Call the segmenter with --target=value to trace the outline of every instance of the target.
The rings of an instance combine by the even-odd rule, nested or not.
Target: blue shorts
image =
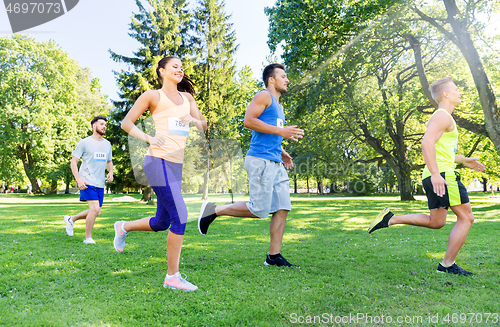
[[[99,202],[100,207],[102,207],[103,201],[104,192],[104,188],[99,188],[94,186],[88,185],[87,184],[87,189],[83,190],[80,190],[80,201],[98,200]]]

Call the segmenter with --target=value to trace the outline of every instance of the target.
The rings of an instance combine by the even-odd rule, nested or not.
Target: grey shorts
[[[280,210],[291,211],[291,206],[289,184],[289,179],[283,164],[269,160],[257,157],[247,155],[245,158],[245,168],[248,174],[249,180],[249,188],[250,200],[247,206],[251,213],[260,218],[267,218],[270,213],[274,213]]]

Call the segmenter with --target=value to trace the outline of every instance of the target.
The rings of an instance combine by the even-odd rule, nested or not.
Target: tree
[[[291,89],[290,96],[299,98],[297,107],[303,108],[296,114],[304,120],[303,116],[315,116],[318,121],[326,115],[331,123],[324,125],[315,120],[315,126],[326,128],[311,134],[320,135],[322,139],[336,127],[334,136],[349,134],[357,141],[353,143],[369,145],[378,155],[367,159],[359,156],[361,152],[353,149],[349,152],[349,146],[332,147],[340,150],[340,158],[352,153],[351,161],[348,165],[359,162],[387,161],[395,172],[398,180],[402,200],[413,200],[412,194],[411,171],[420,167],[409,160],[412,149],[411,144],[417,143],[422,135],[421,130],[413,128],[414,124],[409,123],[415,112],[409,103],[418,100],[418,95],[405,91],[412,88],[412,83],[416,73],[414,66],[406,61],[406,41],[395,30],[398,26],[382,29],[372,29],[364,32],[350,48],[344,50],[332,59],[327,59],[323,70],[319,71],[311,78]],[[386,26],[393,17],[382,17],[380,26]],[[298,46],[296,35],[287,37],[293,39],[292,43]],[[313,39],[304,39],[306,48],[308,42],[317,42]],[[303,71],[294,75],[303,76],[309,72]],[[294,56],[294,60],[302,61],[305,59]],[[287,65],[292,66],[296,63],[292,61]],[[319,146],[324,151],[329,147]],[[391,42],[382,42],[389,38]],[[332,53],[326,57],[332,58]]]
[[[207,142],[207,149],[203,191],[202,199],[207,199],[209,186],[209,173],[213,165],[213,140],[233,139],[238,134],[232,120],[241,112],[242,106],[234,105],[234,95],[238,93],[234,79],[235,78],[236,68],[233,56],[237,49],[235,33],[232,29],[232,25],[229,21],[230,16],[226,15],[224,11],[225,4],[217,0],[200,0],[194,14],[195,20],[194,22],[197,40],[197,46],[196,50],[197,60],[194,78],[198,87],[197,100],[199,107],[207,121],[207,128],[205,135]]]
[[[75,76],[77,81],[76,90],[78,97],[75,104],[75,114],[78,115],[87,111],[87,116],[82,116],[80,119],[84,126],[79,126],[78,139],[75,139],[74,135],[68,133],[60,126],[60,122],[56,123],[55,127],[58,132],[58,142],[56,142],[54,151],[58,156],[54,156],[53,165],[46,173],[47,179],[51,181],[52,188],[51,193],[55,193],[57,190],[58,181],[63,180],[66,186],[65,193],[69,195],[69,187],[74,178],[69,163],[69,161],[79,139],[92,135],[92,128],[90,124],[91,119],[97,115],[102,115],[107,116],[110,107],[108,103],[107,96],[102,95],[98,78],[92,78],[90,69],[86,68],[78,71]]]
[[[132,57],[118,54],[110,50],[111,57],[114,61],[128,64],[132,69],[115,72],[120,91],[120,100],[113,102],[114,107],[111,116],[111,120],[108,124],[111,136],[110,140],[113,145],[115,172],[115,189],[120,190],[124,187],[141,188],[134,176],[130,158],[130,151],[128,143],[128,136],[121,130],[120,123],[140,95],[147,90],[158,89],[162,86],[156,75],[156,68],[158,63],[163,57],[172,55],[177,56],[183,60],[184,71],[190,74],[192,65],[188,57],[192,50],[192,38],[189,33],[191,29],[191,15],[187,8],[187,2],[183,0],[150,0],[144,1],[152,8],[147,10],[140,0],[136,0],[139,12],[133,14],[129,35],[140,43],[141,47],[136,51]],[[147,201],[151,200],[151,187],[144,188],[143,200]],[[140,120],[145,118],[150,114],[146,112]]]
[[[433,14],[427,14],[416,6],[411,9],[423,20],[435,28],[458,47],[466,61],[475,83],[484,115],[484,127],[486,133],[481,129],[474,129],[473,132],[480,134],[487,134],[490,139],[493,143],[498,153],[500,153],[500,110],[497,103],[494,88],[488,76],[480,54],[475,44],[474,35],[477,40],[483,36],[479,33],[471,34],[471,30],[480,31],[485,28],[479,24],[476,17],[478,12],[490,12],[498,9],[498,3],[490,1],[481,0],[477,1],[469,0],[464,2],[462,11],[458,6],[455,0],[442,0],[445,6],[447,17],[431,17]],[[425,71],[421,68],[420,73],[424,91],[427,83],[425,77]],[[435,106],[435,103],[430,96],[426,93],[431,103]]]
[[[320,158],[329,157],[323,149],[338,150],[337,161],[352,154],[351,163],[360,162],[386,161],[396,174],[402,201],[413,199],[413,172],[423,167],[419,144],[423,134],[425,109],[433,107],[422,103],[428,102],[425,86],[421,82],[421,71],[424,66],[434,76],[452,72],[466,83],[459,61],[450,61],[449,58],[456,58],[457,54],[447,46],[448,40],[443,36],[435,33],[404,6],[396,6],[384,15],[378,15],[387,9],[385,1],[366,2],[356,8],[332,8],[328,6],[301,6],[296,0],[278,1],[279,7],[267,10],[274,25],[270,32],[270,44],[272,48],[284,41],[284,59],[291,71],[292,79],[300,81],[285,99],[292,102],[297,110],[295,118],[304,121],[315,121],[311,129],[322,135],[332,133],[345,143],[326,145],[324,140],[316,142],[311,148],[316,149]],[[468,117],[455,116],[458,124],[470,129],[480,127],[480,123],[474,120],[474,105]],[[350,18],[357,9],[358,17],[366,17],[367,21]],[[377,155],[362,150],[367,144]],[[327,127],[320,123],[326,116],[329,120]],[[305,22],[300,18],[306,15],[314,17]],[[287,28],[297,33],[286,33]],[[371,10],[373,6],[380,10]]]
[[[100,95],[94,96],[89,95],[94,91],[98,91],[98,80],[92,80],[89,71],[82,68],[53,42],[39,43],[28,37],[16,35],[11,38],[0,38],[0,174],[2,179],[9,180],[8,175],[17,173],[11,169],[18,166],[16,162],[21,162],[25,173],[32,185],[34,193],[41,193],[37,180],[64,166],[69,166],[70,154],[76,144],[87,132],[90,127],[89,122],[94,115],[107,113],[107,107]]]

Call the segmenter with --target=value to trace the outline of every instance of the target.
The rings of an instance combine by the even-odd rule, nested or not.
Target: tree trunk
[[[209,183],[209,171],[207,170],[204,174],[204,178],[203,191],[202,200],[204,201],[208,199]]]
[[[234,203],[234,197],[232,187],[232,161],[230,157],[229,159],[230,169],[229,174],[227,171],[225,165],[222,165],[222,171],[224,176],[226,180],[227,189],[231,195],[231,203]]]
[[[310,193],[309,188],[309,176],[307,176],[307,193]]]
[[[152,188],[151,186],[147,186],[147,187],[142,188],[142,196],[141,201],[148,202],[152,200]]]
[[[456,4],[455,0],[443,0],[448,14],[448,20],[455,34],[457,40],[456,44],[464,56],[468,64],[477,89],[485,118],[486,129],[489,137],[495,146],[498,153],[500,153],[500,123],[499,110],[496,101],[495,94],[490,83],[479,55],[474,45],[466,26],[462,20],[461,14]]]
[[[73,177],[73,175],[71,174],[67,174],[65,177],[65,182],[66,186],[65,190],[65,194],[70,194],[69,190],[71,181],[72,181]]]
[[[23,166],[25,173],[33,187],[32,192],[35,194],[41,194],[42,192],[38,184],[37,178],[31,173],[31,168],[34,163],[33,159],[29,151],[30,151],[30,147],[29,146],[25,146],[21,151],[21,155],[20,155]]]
[[[485,177],[483,177],[483,192],[487,192],[487,178]]]
[[[391,166],[396,175],[400,196],[402,201],[411,201],[415,200],[413,196],[413,191],[411,177],[411,168],[407,165],[403,164],[403,168],[396,164],[394,160],[388,160],[389,165]]]
[[[485,120],[485,126],[488,136],[494,145],[498,153],[500,153],[500,112],[496,102],[496,97],[485,70],[480,57],[465,24],[465,20],[458,8],[455,0],[443,0],[448,14],[446,21],[451,25],[454,35],[447,30],[434,19],[426,15],[414,7],[413,10],[424,20],[428,22],[454,43],[460,50],[468,64],[477,89]]]
[[[297,194],[298,192],[298,185],[297,180],[297,176],[295,173],[294,178],[294,193]]]
[[[320,195],[324,195],[323,186],[323,179],[321,176],[318,183],[318,192]]]
[[[50,194],[57,194],[57,182],[59,181],[55,180],[53,180],[52,179],[51,184]]]

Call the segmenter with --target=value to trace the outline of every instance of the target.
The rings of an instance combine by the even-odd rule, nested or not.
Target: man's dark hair
[[[263,80],[266,88],[268,85],[268,79],[271,77],[275,77],[274,71],[276,70],[274,69],[280,69],[285,70],[285,69],[284,65],[275,63],[273,64],[271,64],[265,67],[263,73]]]
[[[91,127],[93,127],[93,124],[99,120],[105,120],[103,121],[107,122],[107,118],[103,116],[99,115],[99,116],[94,117],[91,122]]]

